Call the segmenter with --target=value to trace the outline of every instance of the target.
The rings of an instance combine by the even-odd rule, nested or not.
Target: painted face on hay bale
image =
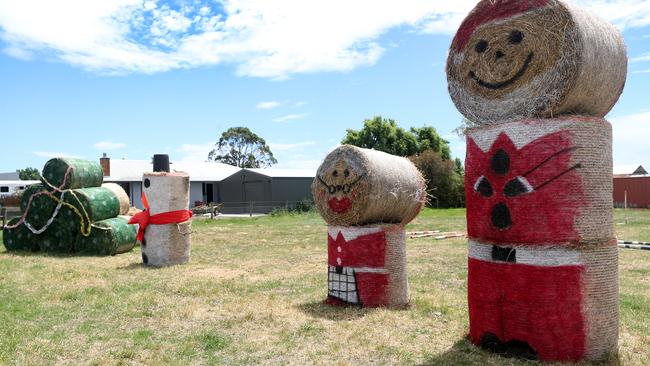
[[[368,195],[369,189],[367,179],[367,172],[363,166],[344,154],[341,158],[334,160],[324,162],[317,174],[316,178],[318,183],[315,187],[315,193],[316,201],[320,211],[324,212],[335,220],[348,221],[359,215],[360,211],[364,208],[364,204],[368,199]]]
[[[548,117],[561,114],[582,114],[602,117],[610,110],[622,91],[626,72],[625,46],[619,33],[611,25],[584,11],[557,0],[482,0],[463,22],[452,43],[447,62],[447,70],[450,94],[459,111],[475,124],[483,125],[505,120],[512,120],[533,117]]]

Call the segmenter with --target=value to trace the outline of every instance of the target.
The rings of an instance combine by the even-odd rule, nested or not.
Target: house
[[[267,213],[276,208],[293,207],[304,201],[312,201],[310,186],[315,176],[316,170],[265,168],[267,169],[245,169],[225,164],[213,162],[171,162],[171,170],[187,172],[190,177],[190,208],[199,204],[212,202],[222,204],[222,213]],[[142,190],[142,174],[153,170],[152,162],[148,160],[111,159],[105,155],[99,160],[105,175],[104,181],[120,184],[125,190],[130,198],[132,206],[142,208],[141,194]]]
[[[628,169],[626,174],[626,170],[616,169],[613,179],[613,199],[614,207],[646,208],[650,208],[650,176],[643,166],[640,166],[635,170]]]

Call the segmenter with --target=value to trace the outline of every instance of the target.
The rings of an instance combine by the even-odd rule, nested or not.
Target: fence
[[[11,207],[0,206],[0,222],[2,225],[0,229],[5,226],[8,221],[12,218],[18,216],[20,216],[21,212],[19,207]]]
[[[314,206],[314,203],[310,200],[305,200],[301,201],[257,201],[235,202],[221,202],[220,213],[225,214],[247,214],[251,215],[256,214],[267,214],[275,210],[298,211],[303,212],[311,210]]]

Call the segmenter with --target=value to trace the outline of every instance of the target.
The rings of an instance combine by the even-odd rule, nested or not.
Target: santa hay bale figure
[[[613,26],[572,5],[557,0],[484,0],[479,3],[463,22],[451,45],[447,66],[450,94],[457,107],[473,126],[467,130],[466,174],[465,179],[469,244],[468,275],[468,294],[471,341],[491,351],[547,361],[570,361],[602,359],[617,350],[618,325],[617,249],[612,226],[612,137],[610,124],[602,118],[618,100],[626,78],[626,50],[621,36]]]
[[[142,199],[145,210],[133,216],[129,223],[139,225],[138,240],[141,244],[142,258],[144,264],[151,266],[164,266],[187,263],[190,258],[191,230],[191,222],[192,212],[188,210],[189,204],[189,175],[182,172],[170,172],[168,155],[154,155],[154,168],[152,173],[143,173]]]
[[[312,188],[316,206],[328,225],[328,303],[334,305],[356,305],[364,307],[400,307],[408,304],[408,283],[406,267],[405,238],[404,226],[416,217],[424,204],[426,194],[424,179],[418,170],[408,159],[373,150],[364,149],[344,144],[330,153],[318,169]]]

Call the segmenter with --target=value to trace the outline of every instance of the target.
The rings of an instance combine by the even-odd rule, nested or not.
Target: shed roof
[[[177,171],[182,171],[188,173],[191,181],[220,181],[241,170],[241,168],[222,163],[206,162],[188,162],[180,161],[178,162],[171,162],[170,169]],[[106,181],[138,181],[142,180],[142,174],[146,172],[152,172],[153,168],[152,162],[148,160],[139,160],[111,159],[110,164],[110,176],[103,179]]]
[[[316,169],[293,169],[271,168],[252,168],[246,170],[250,171],[270,177],[275,178],[314,178],[316,175]]]

